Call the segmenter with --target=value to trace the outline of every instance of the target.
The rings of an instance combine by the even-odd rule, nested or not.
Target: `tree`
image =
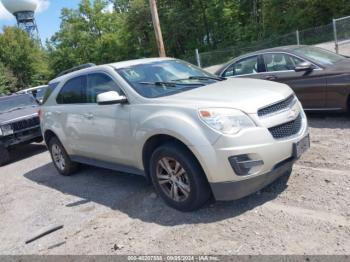
[[[167,56],[181,57],[192,56],[196,48],[203,52],[233,46],[241,52],[252,47],[258,41],[256,48],[282,44],[278,41],[272,42],[270,40],[295,31],[330,23],[332,18],[350,14],[349,0],[335,0],[331,1],[317,0],[175,0],[157,0],[158,9]],[[157,56],[157,50],[148,0],[81,0],[78,9],[63,9],[61,28],[48,43],[51,66],[56,73],[63,70],[82,63],[93,62],[98,64],[143,57]],[[292,40],[286,39],[285,44],[296,43],[295,34],[292,34]],[[262,45],[259,41],[266,40]]]
[[[122,40],[123,36],[122,32],[123,24],[122,18],[123,14],[116,12],[105,12],[108,3],[107,1],[97,0],[92,3],[88,0],[82,0],[78,9],[63,9],[61,14],[62,18],[61,28],[51,39],[47,44],[50,55],[50,64],[55,73],[59,72],[77,65],[90,62],[98,64],[117,61],[125,57],[125,52],[122,45]]]
[[[2,34],[0,34],[0,61],[6,68],[7,72],[11,72],[16,79],[15,84],[15,89],[10,91],[15,91],[26,87],[38,85],[46,82],[50,73],[47,62],[47,56],[38,43],[30,38],[28,36],[25,32],[20,29],[13,27],[5,27]]]
[[[16,91],[16,89],[17,79],[13,76],[12,72],[1,63],[0,64],[0,95],[7,94],[9,94]]]

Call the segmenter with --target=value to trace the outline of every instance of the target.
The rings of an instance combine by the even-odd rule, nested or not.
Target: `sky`
[[[59,30],[60,22],[60,15],[61,9],[65,7],[70,8],[76,8],[81,0],[36,0],[38,3],[38,7],[36,13],[36,21],[39,29],[39,33],[43,43],[45,43],[46,39],[51,37],[55,32]],[[0,1],[0,32],[4,26],[11,26],[16,25],[16,21],[14,17],[9,13],[6,10],[1,3],[1,0]]]

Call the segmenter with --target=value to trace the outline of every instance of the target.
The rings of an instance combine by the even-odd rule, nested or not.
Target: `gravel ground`
[[[0,169],[1,182],[0,187],[0,254],[198,254],[350,254],[350,117],[333,115],[309,115],[311,130],[312,148],[298,161],[288,182],[282,179],[253,195],[238,201],[211,203],[201,210],[191,213],[181,213],[166,206],[145,182],[142,178],[124,174],[118,175],[112,171],[89,167],[85,167],[77,174],[71,177],[62,177],[57,174],[43,145],[30,145],[12,152],[14,162]],[[44,229],[62,223],[64,228],[27,245],[24,242]]]

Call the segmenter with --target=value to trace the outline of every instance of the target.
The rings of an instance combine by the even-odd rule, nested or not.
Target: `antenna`
[[[5,8],[12,14],[16,17],[18,27],[22,29],[27,32],[30,37],[40,42],[39,33],[37,25],[35,19],[35,11],[37,7],[38,3],[37,0],[1,0]]]

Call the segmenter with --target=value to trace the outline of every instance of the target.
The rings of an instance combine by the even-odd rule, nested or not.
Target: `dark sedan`
[[[287,46],[263,50],[241,56],[232,60],[217,70],[216,75],[224,77],[245,77],[261,79],[280,82],[288,85],[292,88],[303,105],[305,110],[328,110],[347,111],[350,107],[350,59],[348,58],[323,49],[311,46]]]

